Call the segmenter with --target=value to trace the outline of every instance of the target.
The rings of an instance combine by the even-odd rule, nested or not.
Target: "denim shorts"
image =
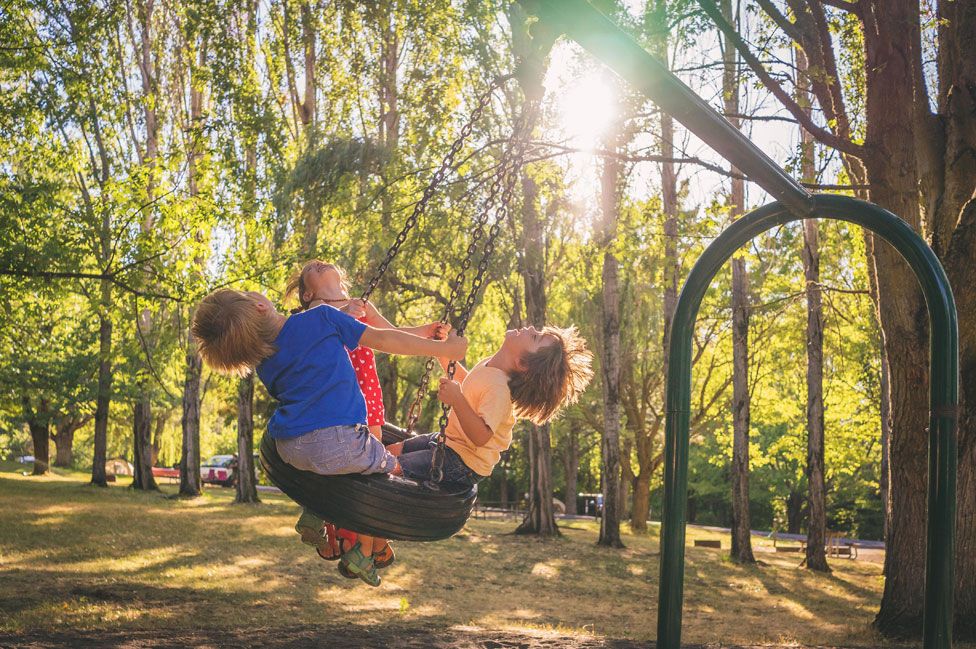
[[[438,433],[431,433],[410,438],[403,442],[402,452],[399,458],[399,462],[405,476],[416,480],[423,481],[429,479],[432,459],[437,442]],[[446,483],[469,487],[473,486],[483,478],[470,469],[453,449],[445,446],[442,483]]]
[[[392,472],[396,465],[396,458],[386,450],[382,443],[370,433],[365,424],[335,426],[315,430],[296,437],[276,440],[277,451],[283,460],[296,468],[324,475],[387,473]]]

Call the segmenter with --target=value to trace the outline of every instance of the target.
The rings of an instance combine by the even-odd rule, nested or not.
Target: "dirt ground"
[[[649,649],[653,644],[542,631],[519,633],[496,631],[474,627],[454,627],[450,628],[422,627],[401,628],[386,626],[366,629],[360,627],[251,629],[229,632],[175,630],[127,632],[44,633],[17,635],[0,635],[0,649],[185,649],[248,648],[252,647],[279,648],[386,649]],[[739,645],[684,645],[690,649],[748,649]],[[787,649],[768,645],[761,645],[762,649]],[[795,644],[788,649],[798,649]]]

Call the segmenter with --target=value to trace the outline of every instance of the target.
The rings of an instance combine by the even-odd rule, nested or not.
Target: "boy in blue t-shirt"
[[[403,355],[432,356],[463,360],[468,341],[452,333],[443,341],[429,340],[397,329],[375,329],[326,304],[288,317],[277,312],[269,299],[261,293],[222,289],[205,296],[196,309],[191,330],[204,360],[216,371],[244,376],[254,369],[278,405],[267,425],[281,458],[297,468],[326,475],[357,473],[392,473],[398,467],[396,458],[368,431],[365,402],[346,350],[361,344],[379,351]],[[371,555],[386,543],[361,534],[355,546],[343,553],[339,565],[375,587],[381,583]]]

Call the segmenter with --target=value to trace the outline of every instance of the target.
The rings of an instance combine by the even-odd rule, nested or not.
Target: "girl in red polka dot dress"
[[[288,284],[285,296],[296,293],[303,310],[322,302],[339,309],[375,328],[396,328],[370,303],[350,298],[345,272],[337,265],[317,260],[313,260],[306,263],[301,270]],[[373,350],[362,345],[348,353],[366,404],[368,429],[377,439],[382,439],[382,426],[385,422],[385,410]],[[355,542],[355,533],[340,529],[336,530],[331,524],[326,524],[306,510],[295,529],[302,535],[303,542],[315,546],[320,556],[330,560],[338,558],[341,553],[340,543],[344,541]],[[426,338],[444,339],[451,327],[438,321],[421,327],[402,327],[398,329]],[[388,542],[382,552],[373,555],[376,568],[387,567],[395,558]]]

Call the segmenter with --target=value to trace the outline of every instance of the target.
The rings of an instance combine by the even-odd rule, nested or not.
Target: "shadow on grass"
[[[384,584],[377,590],[346,579],[299,542],[292,528],[299,508],[282,497],[263,494],[264,505],[232,505],[233,490],[216,490],[190,502],[118,487],[90,490],[78,482],[0,477],[0,632],[65,628],[109,630],[281,628],[288,625],[336,625],[359,631],[378,628],[443,630],[469,624],[499,630],[580,633],[644,641],[654,637],[659,545],[656,534],[624,537],[628,547],[621,551],[595,546],[597,530],[579,521],[563,527],[563,537],[550,541],[512,535],[513,521],[472,521],[458,537],[435,544],[397,543],[398,563],[383,572]],[[809,644],[874,642],[868,626],[881,590],[869,587],[881,569],[864,567],[840,576],[813,576],[780,564],[761,569],[732,564],[719,553],[689,549],[686,582],[686,638],[692,642],[796,641]]]

